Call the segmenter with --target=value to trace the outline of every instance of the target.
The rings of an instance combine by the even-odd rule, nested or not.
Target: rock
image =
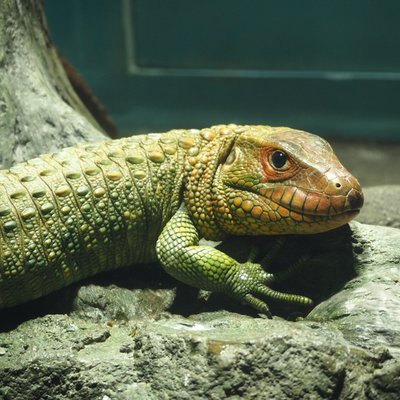
[[[73,399],[108,397],[122,399],[136,398],[137,393],[144,398],[232,398],[331,398],[341,393],[357,395],[365,388],[359,376],[369,376],[384,363],[378,356],[348,345],[338,331],[316,324],[286,322],[278,319],[273,321],[221,312],[201,315],[187,319],[177,316],[166,319],[142,321],[110,327],[82,320],[73,321],[66,315],[53,315],[26,322],[6,338],[1,337],[2,345],[7,347],[8,351],[1,359],[2,367],[0,371],[0,394],[5,399],[31,398],[52,399],[62,398]]]
[[[381,186],[374,186],[363,189],[365,197],[365,203],[360,215],[356,218],[360,222],[375,225],[390,226],[396,228],[400,228],[400,185],[383,185]]]
[[[57,51],[50,39],[45,17],[44,6],[40,1],[26,0],[21,4],[12,0],[1,0],[0,5],[0,142],[0,168],[9,168],[17,162],[22,162],[47,152],[52,152],[82,142],[94,142],[108,138],[100,131],[101,128],[73,89],[58,56]]]
[[[119,279],[124,283],[120,289],[118,280],[108,288],[85,284],[79,291],[66,314],[49,314],[24,321],[9,331],[0,334],[0,399],[166,399],[239,398],[270,399],[398,399],[400,395],[400,320],[399,316],[400,248],[400,231],[392,228],[364,225],[356,222],[347,227],[319,235],[287,238],[286,249],[274,264],[286,264],[299,252],[315,250],[308,266],[279,289],[312,295],[318,304],[305,318],[293,322],[283,319],[293,314],[293,307],[285,308],[270,303],[276,317],[272,320],[259,317],[249,310],[221,297],[213,296],[207,301],[180,296],[179,287],[175,297],[170,282],[162,273],[148,283],[148,290],[145,281],[130,288],[125,276]],[[246,239],[240,239],[240,247],[233,240],[231,246],[244,258],[248,249]],[[260,241],[269,246],[271,238]],[[4,320],[4,311],[0,316]]]
[[[352,223],[353,242],[358,250],[355,256],[356,277],[345,284],[342,290],[318,305],[311,311],[307,318],[317,321],[331,321],[342,333],[347,340],[353,344],[371,350],[378,347],[389,349],[391,353],[400,356],[400,245],[400,231],[396,229]]]
[[[140,318],[153,318],[171,306],[175,296],[175,291],[172,289],[155,290],[147,289],[142,289],[130,290],[113,286],[105,287],[94,285],[82,286],[77,294],[74,304],[74,315],[78,316],[85,319],[91,318],[97,321],[106,319],[110,320],[127,321]]]

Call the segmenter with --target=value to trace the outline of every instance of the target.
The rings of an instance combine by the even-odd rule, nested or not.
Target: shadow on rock
[[[273,289],[288,293],[298,294],[309,297],[317,304],[339,291],[350,280],[356,276],[351,229],[347,225],[338,229],[325,233],[313,235],[294,235],[282,237],[234,237],[221,244],[219,248],[241,262],[246,261],[252,247],[260,248],[259,260],[265,256],[278,240],[285,239],[282,247],[269,264],[265,266],[268,272],[279,272],[284,271],[294,263],[302,256],[308,255],[310,259],[297,271],[283,281],[273,285]],[[273,315],[282,317],[286,319],[294,319],[299,316],[303,316],[311,310],[296,304],[289,304],[266,299]],[[256,315],[256,312],[239,305],[235,301],[218,294],[212,294],[209,300],[210,306],[214,309],[222,306],[231,311],[252,315]]]
[[[168,308],[171,302],[170,298],[177,282],[163,271],[159,264],[137,265],[100,274],[83,280],[41,298],[7,309],[0,311],[0,332],[6,332],[12,330],[25,321],[52,314],[86,313],[86,317],[93,319],[115,319],[126,320],[149,315],[154,317],[154,312],[161,312]]]
[[[223,309],[256,317],[257,312],[224,295],[216,293],[208,296],[194,288],[181,284],[165,273],[159,264],[134,266],[104,273],[87,279],[39,299],[0,312],[0,331],[9,331],[24,321],[49,314],[68,314],[72,312],[84,313],[86,318],[126,320],[150,316],[166,311],[186,316],[202,312],[215,311]],[[300,256],[308,254],[311,258],[303,268],[288,279],[274,286],[276,290],[304,295],[312,298],[316,305],[342,288],[344,284],[355,276],[350,228],[346,226],[333,231],[316,235],[299,235],[287,236],[282,249],[267,268],[271,272],[282,271],[297,260]],[[239,261],[245,262],[252,246],[258,246],[261,259],[280,237],[233,237],[220,245],[221,249]],[[273,314],[288,319],[294,319],[310,311],[302,306],[282,303],[269,300],[268,303]]]

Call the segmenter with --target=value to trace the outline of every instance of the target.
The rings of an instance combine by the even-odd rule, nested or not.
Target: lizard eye
[[[273,152],[270,158],[270,160],[272,167],[278,170],[284,169],[288,164],[289,159],[288,158],[287,154],[282,151],[278,150],[274,152]]]

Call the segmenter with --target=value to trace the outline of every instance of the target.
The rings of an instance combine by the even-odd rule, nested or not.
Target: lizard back
[[[155,242],[164,225],[177,210],[181,200],[181,185],[186,149],[196,153],[196,131],[178,130],[161,135],[155,134],[137,136],[94,144],[88,144],[67,148],[57,153],[43,155],[0,172],[0,309],[38,297],[98,272],[136,263],[155,261]]]

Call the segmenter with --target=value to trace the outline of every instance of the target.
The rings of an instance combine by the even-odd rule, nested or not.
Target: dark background
[[[311,131],[326,137],[391,141],[400,141],[400,2],[360,0],[345,1],[317,0],[313,1],[223,0],[68,0],[46,0],[46,9],[51,34],[59,49],[79,71],[111,113],[123,135],[135,132],[162,131],[172,128],[199,128],[222,122],[286,125]]]

